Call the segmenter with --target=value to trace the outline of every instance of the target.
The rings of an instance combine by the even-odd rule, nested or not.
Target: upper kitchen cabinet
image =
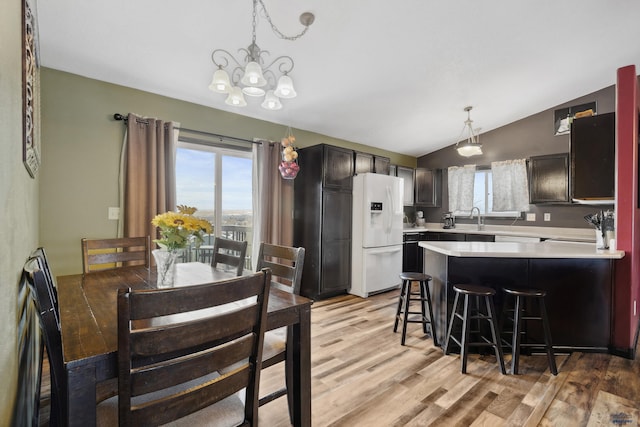
[[[613,204],[615,196],[615,113],[608,113],[576,119],[571,124],[571,146],[570,150],[571,160],[571,196],[573,200],[585,203],[609,202]]]
[[[360,152],[354,151],[354,172],[356,175],[361,173],[374,172],[374,156],[371,154]]]
[[[379,174],[390,175],[390,159],[386,157],[378,156],[374,156],[374,172]]]
[[[352,189],[352,179],[354,168],[353,151],[337,147],[326,145],[319,146],[313,146],[314,150],[308,150],[314,152],[321,149],[323,152],[322,156],[323,162],[323,185],[328,188],[345,189]],[[299,149],[299,156],[303,156],[307,149]],[[321,157],[316,157],[319,161]]]
[[[550,155],[534,156],[529,159],[529,192],[531,204],[556,203],[566,203],[570,202],[569,195],[569,153],[560,153]]]
[[[413,206],[414,202],[414,169],[400,166],[397,166],[397,176],[403,179],[404,184],[404,189],[403,202],[404,206]]]
[[[439,207],[441,202],[441,183],[442,169],[432,170],[419,168],[415,170],[415,205],[422,207]]]
[[[381,174],[389,175],[390,165],[390,159],[387,157],[377,156],[372,154],[355,151],[354,154],[354,171],[355,175],[363,173],[370,172]]]

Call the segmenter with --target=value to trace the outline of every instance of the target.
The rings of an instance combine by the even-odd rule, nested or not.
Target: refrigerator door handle
[[[386,254],[390,254],[402,251],[402,246],[398,247],[393,246],[395,247],[391,248],[387,248],[373,249],[367,249],[366,253],[368,254],[375,255]]]
[[[393,210],[394,206],[393,203],[393,199],[390,186],[386,186],[386,192],[387,196],[388,208],[386,211],[387,215],[387,233],[390,233],[392,228]]]

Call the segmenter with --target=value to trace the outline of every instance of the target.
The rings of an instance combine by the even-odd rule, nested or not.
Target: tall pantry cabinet
[[[312,299],[320,299],[343,293],[350,287],[351,269],[351,224],[352,202],[352,180],[354,164],[353,151],[324,144],[298,149],[300,170],[294,182],[294,246],[302,246],[306,249],[301,288],[301,294]]]

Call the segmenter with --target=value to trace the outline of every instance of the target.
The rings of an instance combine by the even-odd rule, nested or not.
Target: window
[[[210,221],[214,227],[214,235],[236,240],[245,240],[249,242],[248,255],[251,251],[253,217],[252,206],[252,156],[250,151],[229,149],[179,140],[176,155],[176,201],[178,205],[194,206],[198,209],[197,215]],[[212,241],[207,241],[206,244],[212,244]]]
[[[491,217],[518,217],[522,214],[517,211],[493,211],[492,177],[492,173],[491,169],[480,169],[475,172],[474,187],[474,197],[473,206],[480,208],[480,215]]]
[[[492,177],[492,173],[491,169],[479,169],[475,170],[474,183],[473,207],[477,207],[479,209],[482,216],[491,217],[518,217],[522,214],[517,211],[493,211]],[[464,216],[469,215],[469,211],[456,211],[455,216]]]

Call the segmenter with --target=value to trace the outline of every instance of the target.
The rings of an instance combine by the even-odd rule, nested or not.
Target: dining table
[[[96,424],[96,388],[98,383],[118,377],[117,355],[117,294],[119,288],[144,289],[158,289],[155,267],[130,266],[83,274],[57,276],[57,283],[63,352],[68,384],[68,425],[73,426],[92,426]],[[293,395],[292,413],[294,426],[311,426],[311,405],[310,316],[312,300],[272,286],[269,295],[266,330],[271,330],[286,326],[291,327],[292,339],[287,345],[288,356],[293,364],[293,389],[288,391]],[[173,286],[187,286],[215,282],[235,277],[235,273],[200,262],[176,263],[176,274]]]

